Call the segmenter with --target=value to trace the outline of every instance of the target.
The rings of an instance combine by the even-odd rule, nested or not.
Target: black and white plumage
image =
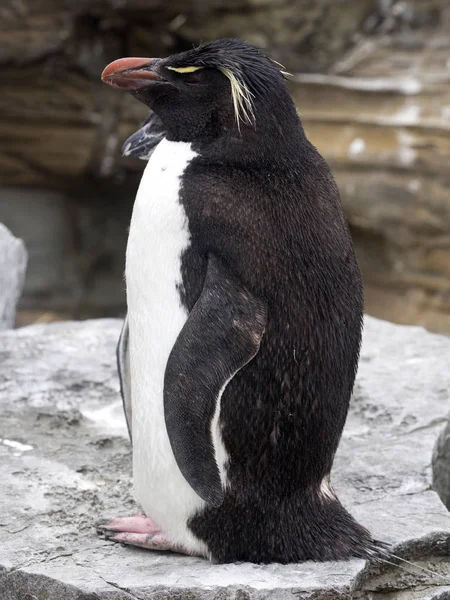
[[[162,534],[143,540],[117,523],[109,528],[122,531],[119,540],[155,548],[169,548],[210,557],[214,561],[294,562],[371,556],[377,548],[369,533],[343,508],[330,485],[330,472],[347,413],[359,355],[363,308],[362,281],[336,187],[325,161],[307,139],[279,66],[248,44],[237,40],[219,40],[165,59],[119,59],[104,69],[105,82],[130,92],[152,110],[163,138],[153,150],[138,192],[131,222],[126,262],[128,314],[119,348],[122,391],[132,436],[135,496]],[[127,142],[138,149],[149,134],[148,124]]]

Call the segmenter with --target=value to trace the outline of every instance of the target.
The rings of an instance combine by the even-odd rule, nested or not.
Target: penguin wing
[[[154,112],[151,112],[141,128],[126,140],[122,147],[122,156],[133,156],[144,160],[148,160],[158,144],[165,137],[166,133],[162,122]]]
[[[124,410],[128,429],[131,440],[132,438],[132,423],[131,419],[132,415],[131,392],[130,366],[129,349],[129,336],[128,317],[126,315],[118,343],[116,353],[120,383],[120,387]]]
[[[218,506],[223,502],[224,495],[213,443],[212,424],[224,389],[233,376],[257,354],[265,328],[267,317],[267,308],[264,301],[256,297],[240,284],[236,277],[229,272],[217,257],[210,256],[203,290],[175,343],[166,366],[164,382],[164,409],[167,432],[176,461],[184,477],[198,495],[212,506]]]

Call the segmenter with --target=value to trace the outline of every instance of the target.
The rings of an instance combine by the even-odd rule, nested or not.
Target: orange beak
[[[108,65],[104,70],[101,76],[102,81],[116,88],[127,91],[134,91],[142,89],[149,86],[153,82],[164,81],[164,78],[154,71],[154,66],[161,60],[158,58],[143,58],[132,57],[128,58],[123,58],[116,60]]]

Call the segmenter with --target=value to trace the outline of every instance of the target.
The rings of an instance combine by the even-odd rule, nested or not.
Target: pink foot
[[[98,528],[107,530],[111,532],[123,532],[143,534],[153,534],[160,533],[159,527],[154,523],[152,519],[147,517],[144,513],[139,513],[130,517],[116,518],[106,523],[97,525]]]
[[[98,534],[112,541],[147,549],[151,550],[166,551],[171,551],[184,554],[191,554],[188,550],[168,540],[160,531],[158,527],[151,518],[146,517],[142,512],[131,517],[117,518],[107,522],[103,521],[97,523],[96,526]]]

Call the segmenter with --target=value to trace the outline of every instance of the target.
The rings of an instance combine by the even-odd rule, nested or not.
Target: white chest
[[[128,306],[132,410],[133,460],[134,485],[136,499],[170,539],[197,550],[201,548],[186,528],[186,520],[204,504],[183,477],[173,456],[164,421],[163,396],[164,373],[171,350],[188,316],[180,301],[178,288],[181,284],[181,255],[189,245],[190,236],[187,218],[179,199],[181,178],[186,167],[196,155],[192,150],[190,144],[163,140],[155,150],[144,172],[134,206],[127,249],[126,264],[127,298]]]
[[[179,199],[181,178],[186,167],[196,154],[191,149],[189,144],[181,142],[170,142],[164,139],[156,148],[143,174],[135,202],[131,221],[126,260],[126,272],[128,288],[132,294],[135,290],[129,286],[137,287],[140,293],[149,294],[154,298],[155,288],[161,289],[160,284],[164,284],[164,293],[168,293],[174,278],[179,279],[180,253],[189,245],[189,232],[187,219]],[[158,283],[145,280],[142,269],[158,278]]]

